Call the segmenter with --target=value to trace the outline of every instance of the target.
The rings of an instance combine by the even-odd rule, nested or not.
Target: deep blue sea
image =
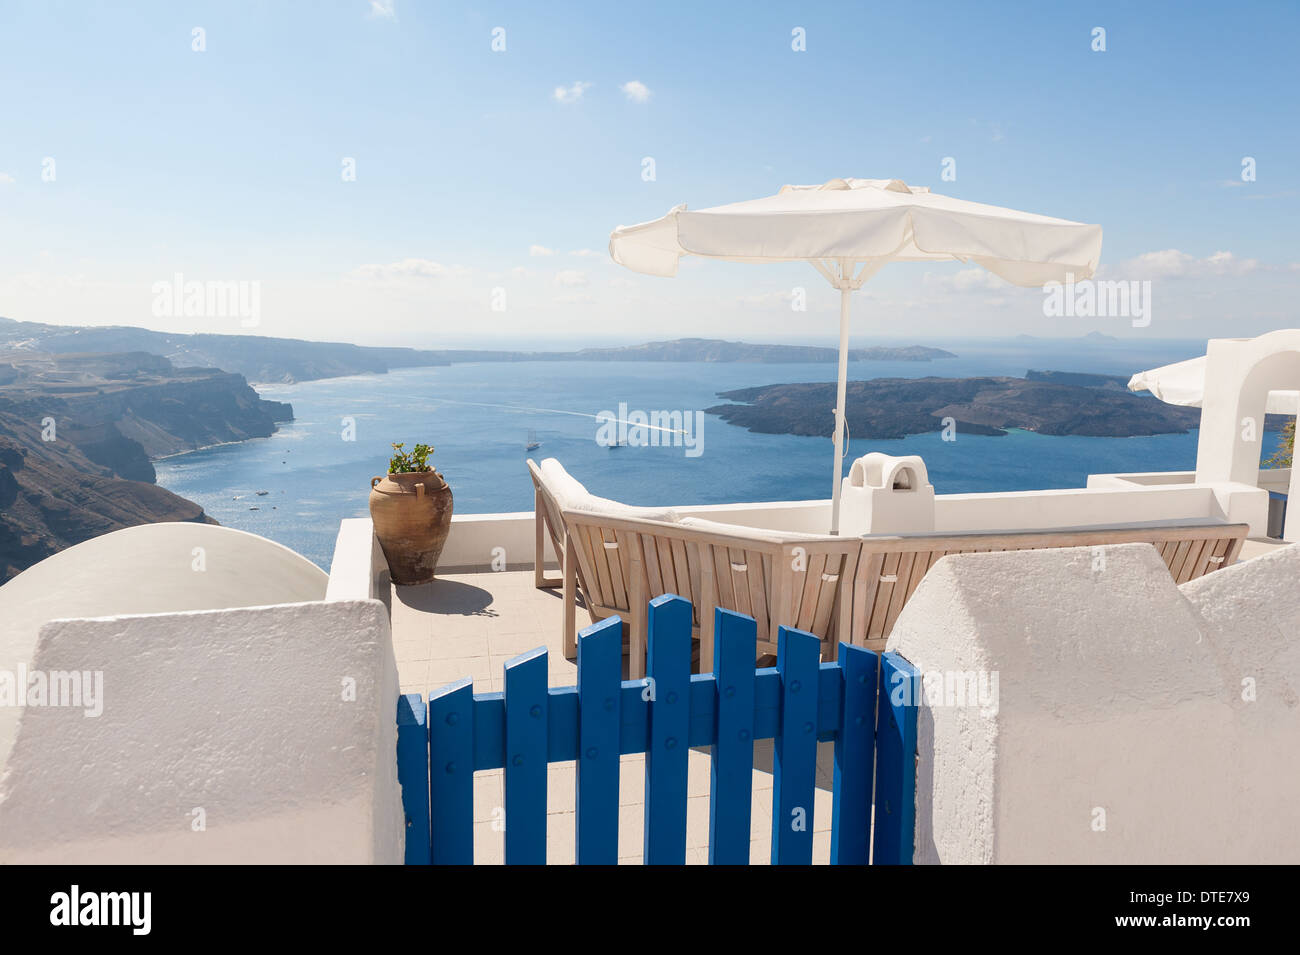
[[[716,393],[736,388],[797,381],[834,381],[835,364],[770,364],[531,362],[463,364],[258,388],[265,397],[292,403],[296,418],[270,437],[203,449],[157,461],[158,484],[202,505],[220,523],[273,538],[328,569],[340,519],[366,515],[370,477],[385,473],[392,441],[435,445],[432,461],[453,488],[457,514],[530,510],[534,499],[524,460],[554,456],[594,493],[634,504],[697,504],[829,498],[832,455],[829,408],[826,438],[755,434],[705,415],[700,455],[689,457],[681,446],[605,448],[596,441],[601,411],[695,411],[721,403]],[[844,464],[870,450],[923,455],[937,493],[1082,487],[1089,473],[1193,469],[1197,434],[1127,438],[1052,437],[1017,431],[1004,437],[962,435],[947,443],[936,433],[895,440],[851,439]],[[1204,342],[982,341],[941,343],[960,357],[929,362],[850,362],[850,378],[1023,375],[1028,368],[1127,374],[1203,353]],[[530,430],[542,446],[524,452]],[[354,423],[354,440],[344,440],[348,418]],[[1270,453],[1277,437],[1269,434],[1264,445]]]

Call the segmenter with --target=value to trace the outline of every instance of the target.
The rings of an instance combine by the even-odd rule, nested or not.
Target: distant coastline
[[[371,346],[261,336],[165,333],[131,326],[59,326],[0,318],[0,352],[62,354],[144,352],[166,358],[178,367],[220,368],[258,384],[283,384],[362,374],[382,374],[397,368],[442,366],[470,362],[574,361],[667,361],[785,363],[836,361],[837,348],[691,338],[623,346],[560,351],[469,349],[423,349]],[[923,361],[958,357],[947,350],[931,346],[911,345],[851,349],[850,360]]]

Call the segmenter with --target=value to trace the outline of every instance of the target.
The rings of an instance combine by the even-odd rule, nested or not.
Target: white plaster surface
[[[52,619],[140,614],[239,607],[321,600],[325,595],[328,579],[324,571],[290,549],[257,535],[216,525],[179,522],[141,525],[93,538],[41,561],[0,587],[0,670],[31,663],[39,628]],[[0,705],[0,774],[12,743],[19,710]]]
[[[1300,833],[1256,817],[1253,806],[1271,805],[1273,794],[1299,795],[1292,775],[1265,764],[1248,777],[1230,768],[1244,729],[1233,722],[1234,691],[1200,617],[1174,584],[1163,562],[1149,544],[959,555],[943,558],[932,568],[900,615],[887,645],[926,672],[987,671],[998,675],[996,707],[937,705],[923,698],[919,717],[916,860],[925,863],[1148,863],[1253,861],[1240,836],[1247,820],[1277,842],[1275,854],[1300,861]]]
[[[0,861],[84,863],[400,863],[405,829],[395,759],[398,679],[387,614],[381,602],[364,600],[50,622],[42,629],[31,666],[44,671],[103,671],[103,715],[88,719],[79,708],[26,706],[0,791]],[[205,828],[196,832],[194,809],[203,809]]]
[[[1247,792],[1235,837],[1242,855],[1253,862],[1295,863],[1300,857],[1300,765],[1294,757],[1300,734],[1300,544],[1291,544],[1184,584],[1180,589],[1207,623],[1207,642],[1219,658],[1226,673],[1237,738],[1226,772],[1239,776]]]

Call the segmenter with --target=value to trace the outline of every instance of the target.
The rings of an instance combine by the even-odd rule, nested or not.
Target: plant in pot
[[[453,511],[452,493],[444,478],[427,463],[434,448],[418,443],[409,453],[401,443],[392,445],[394,451],[387,476],[372,478],[369,505],[374,529],[388,564],[393,582],[399,584],[419,584],[432,581],[448,534]]]

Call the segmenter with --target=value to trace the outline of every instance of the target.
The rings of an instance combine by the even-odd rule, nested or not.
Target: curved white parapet
[[[88,540],[41,561],[0,587],[0,670],[11,671],[31,663],[40,628],[50,620],[234,608],[324,600],[329,576],[295,551],[260,536],[217,525],[179,522],[134,526]],[[20,711],[13,706],[0,706],[0,769],[5,763]]]

